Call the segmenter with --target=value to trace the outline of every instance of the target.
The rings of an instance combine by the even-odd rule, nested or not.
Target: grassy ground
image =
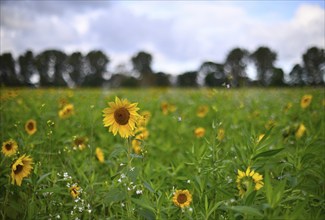
[[[323,88],[301,88],[299,89],[237,89],[197,90],[185,89],[102,90],[96,89],[70,90],[66,89],[27,89],[17,90],[1,89],[1,108],[0,139],[2,143],[10,139],[17,141],[18,151],[14,156],[6,157],[2,152],[0,164],[0,214],[3,219],[325,219],[325,181],[324,114],[325,100]],[[139,113],[150,112],[151,117],[145,127],[148,137],[140,141],[141,152],[136,153],[132,148],[132,138],[125,139],[111,133],[103,125],[103,109],[108,107],[108,102],[113,102],[115,97],[126,98],[132,103],[138,103]],[[23,179],[21,186],[11,183],[12,164],[23,154],[30,155],[33,161],[31,174]],[[178,190],[188,190],[192,197],[192,202],[187,195],[189,206],[179,208],[173,201],[174,193]],[[59,118],[59,111],[68,103],[74,105],[74,114],[65,118]],[[26,122],[31,119],[35,120],[37,131],[30,136],[24,128]],[[301,108],[301,98],[307,94],[312,96],[311,103],[305,108]],[[100,162],[96,156],[97,146],[104,152],[104,163]],[[209,111],[202,117],[198,117],[197,112],[201,105]],[[202,137],[196,137],[195,130],[201,126],[205,131]],[[248,167],[263,177],[262,180],[252,173],[246,171]],[[256,189],[257,182],[261,187]]]

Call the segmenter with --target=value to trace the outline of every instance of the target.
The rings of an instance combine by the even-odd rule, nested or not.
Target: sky
[[[0,53],[11,52],[16,58],[27,50],[31,50],[36,54],[48,49],[56,49],[64,51],[68,54],[79,51],[85,54],[92,50],[101,50],[111,59],[107,69],[113,71],[120,64],[130,65],[130,59],[140,51],[145,51],[151,54],[153,58],[152,67],[155,72],[161,71],[172,74],[177,74],[189,71],[197,70],[205,60],[223,64],[227,55],[232,49],[239,47],[252,52],[260,46],[266,46],[277,53],[276,66],[282,68],[287,74],[297,62],[302,64],[302,55],[312,46],[325,48],[325,0],[304,0],[296,1],[292,0],[286,1],[282,0],[264,1],[253,0],[249,1],[240,0],[216,1],[98,1],[92,0],[72,1],[54,0],[50,1],[30,0],[0,0]],[[249,75],[254,78],[254,69],[249,67]]]

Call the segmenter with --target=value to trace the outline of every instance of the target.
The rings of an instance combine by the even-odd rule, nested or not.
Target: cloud
[[[55,1],[1,1],[0,52],[12,51],[16,56],[30,49],[37,53],[50,48],[55,48],[63,50],[68,53],[79,51],[86,53],[94,49],[102,49],[111,59],[110,69],[118,64],[129,61],[131,57],[141,50],[145,50],[153,55],[153,67],[155,71],[163,71],[171,73],[179,73],[189,70],[196,70],[202,62],[208,60],[219,62],[224,62],[227,54],[232,48],[239,47],[246,48],[252,52],[260,46],[268,46],[274,51],[278,53],[278,60],[277,65],[288,71],[296,63],[301,61],[301,55],[311,46],[324,47],[324,8],[316,4],[309,4],[291,5],[292,16],[288,17],[283,15],[285,9],[268,11],[262,4],[255,6],[232,2],[172,2],[122,2],[92,1],[63,1],[59,3]],[[287,3],[282,6],[289,7]]]

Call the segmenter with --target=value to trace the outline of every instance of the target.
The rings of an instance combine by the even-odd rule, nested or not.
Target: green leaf
[[[275,155],[285,149],[283,148],[278,148],[280,149],[275,149],[262,152],[256,155],[251,159],[254,160],[261,157],[269,157]]]
[[[249,205],[248,206],[253,204],[257,191],[255,190],[253,190],[247,197],[245,201],[245,205]]]
[[[234,211],[249,215],[254,216],[263,217],[263,215],[258,209],[248,206],[234,206],[229,208],[230,209]]]
[[[148,182],[144,181],[143,183],[144,187],[150,191],[151,193],[155,193],[155,191]]]
[[[51,174],[51,172],[47,173],[43,175],[38,179],[37,184],[38,184],[44,180],[45,178]]]
[[[152,205],[152,204],[149,203],[149,201],[142,199],[131,198],[132,202],[140,206],[153,212],[155,212],[155,210]]]
[[[110,189],[105,197],[105,198],[107,201],[108,202],[118,202],[123,201],[126,197],[126,192],[118,188],[113,188],[111,189]]]

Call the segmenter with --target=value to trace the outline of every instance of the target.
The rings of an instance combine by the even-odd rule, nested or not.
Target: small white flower
[[[120,163],[120,166],[124,166],[124,164],[122,163]]]
[[[191,213],[193,210],[193,208],[190,207],[189,210]]]
[[[130,170],[131,172],[134,171],[135,167],[131,167]]]
[[[138,190],[137,189],[136,194],[142,194],[142,190]]]
[[[189,180],[187,180],[187,182],[189,185],[191,181]]]
[[[121,203],[121,207],[124,207],[126,205],[123,203]]]

